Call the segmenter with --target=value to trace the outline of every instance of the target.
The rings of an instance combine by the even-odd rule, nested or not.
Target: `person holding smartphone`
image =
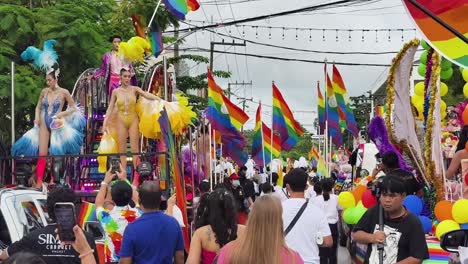
[[[5,250],[0,253],[0,260],[5,260],[17,253],[27,251],[39,255],[47,264],[81,264],[83,258],[89,259],[92,254],[97,264],[98,257],[94,240],[90,234],[84,233],[85,238],[89,246],[87,252],[78,252],[72,245],[77,242],[77,237],[74,231],[73,227],[76,223],[76,217],[73,213],[74,202],[77,198],[73,190],[67,187],[60,186],[53,189],[48,193],[47,200],[47,212],[54,223],[48,225],[40,229],[35,230],[25,236],[20,240],[12,244]],[[60,217],[60,226],[55,211],[58,204],[65,205],[61,208]],[[65,236],[67,240],[74,240],[65,243],[60,240]],[[70,234],[69,225],[73,234]],[[86,264],[91,262],[82,262]],[[59,231],[57,236],[56,230]]]

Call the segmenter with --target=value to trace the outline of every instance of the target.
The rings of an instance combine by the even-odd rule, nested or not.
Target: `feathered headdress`
[[[34,65],[47,73],[58,70],[57,64],[58,56],[54,48],[55,43],[56,45],[56,40],[51,39],[44,42],[43,51],[33,46],[28,47],[21,53],[21,57],[23,61],[32,61],[33,65]]]

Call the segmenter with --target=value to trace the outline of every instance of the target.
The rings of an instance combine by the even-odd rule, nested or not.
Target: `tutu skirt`
[[[78,131],[69,124],[63,120],[55,119],[51,125],[50,145],[49,152],[50,155],[80,154],[83,141],[84,136],[82,132]]]
[[[12,148],[12,155],[15,156],[22,156],[20,155],[29,156],[34,156],[38,155],[39,149],[39,127],[35,126],[33,128],[28,131],[19,139],[15,142]]]

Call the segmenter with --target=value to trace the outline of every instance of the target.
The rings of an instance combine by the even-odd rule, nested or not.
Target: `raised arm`
[[[40,94],[37,105],[36,104],[35,114],[34,123],[35,125],[39,125],[40,123],[40,114],[42,110],[42,101],[45,94],[45,89],[43,89]]]
[[[111,98],[109,103],[108,108],[106,112],[105,118],[103,122],[103,131],[107,131],[107,123],[109,116],[113,113],[116,100],[116,90],[113,90],[112,93]]]
[[[159,97],[148,92],[143,91],[141,88],[134,86],[135,90],[138,95],[142,96],[147,99],[152,100],[160,100],[160,98]]]
[[[457,173],[461,165],[461,155],[463,151],[464,150],[461,150],[456,152],[450,164],[449,168],[447,169],[446,178],[448,179],[452,179]]]

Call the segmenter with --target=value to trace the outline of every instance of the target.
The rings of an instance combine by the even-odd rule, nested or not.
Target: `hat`
[[[233,172],[235,173],[232,173],[229,177],[230,180],[238,180],[239,179],[239,175],[238,177],[237,173]]]

